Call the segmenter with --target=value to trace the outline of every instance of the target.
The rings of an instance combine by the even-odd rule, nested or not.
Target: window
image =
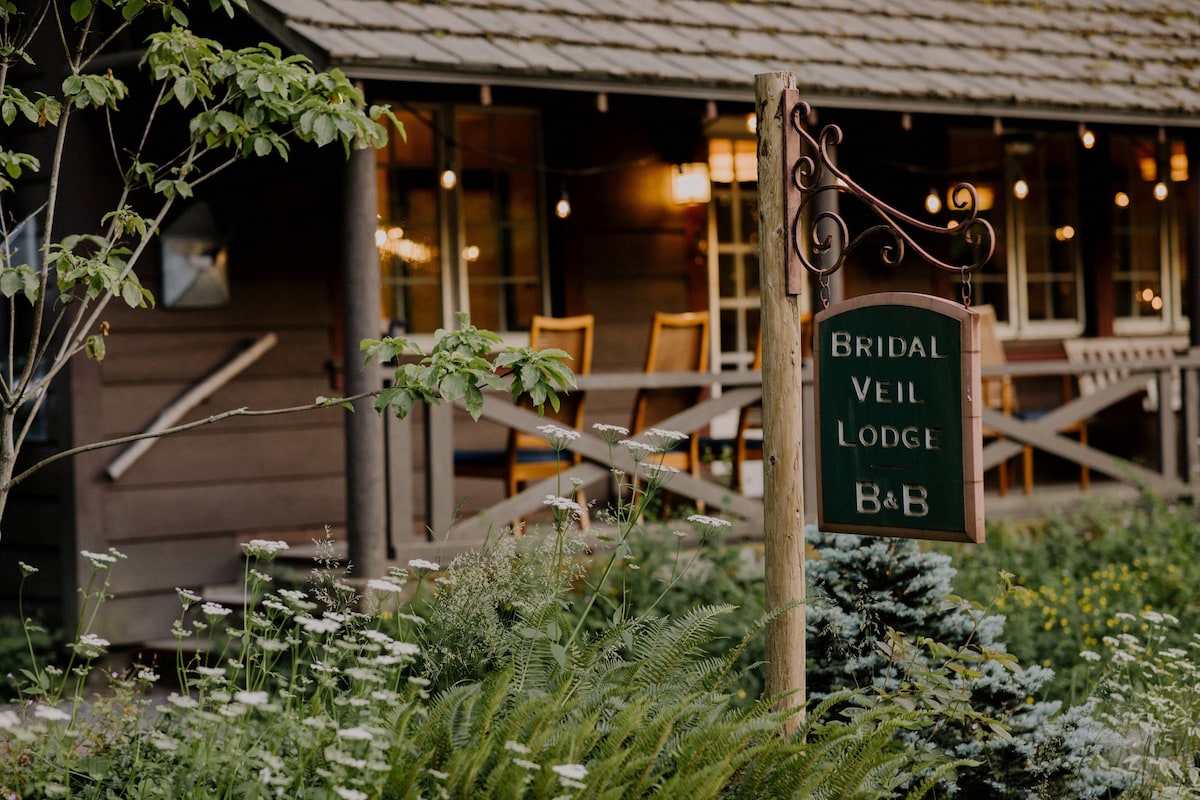
[[[1015,303],[1015,331],[1018,336],[1074,336],[1084,332],[1084,301],[1078,233],[1080,229],[1073,155],[1075,136],[1060,133],[1031,141],[1012,141],[1005,146],[1009,198],[1007,215],[1008,273],[1016,288],[1009,296]]]
[[[544,198],[536,165],[540,162],[539,120],[532,111],[439,107],[396,111],[407,132],[407,141],[395,136],[387,149],[378,151],[377,169],[383,316],[395,328],[410,334],[430,334],[440,327],[454,327],[457,311],[468,311],[474,324],[500,333],[528,330],[531,317],[548,309],[543,217]]]
[[[1158,143],[1154,137],[1109,136],[1110,191],[1106,199],[1113,277],[1114,331],[1119,334],[1186,330],[1182,293],[1185,259],[1181,251],[1179,210],[1182,206],[1182,188],[1188,177],[1188,157],[1182,142]]]
[[[715,366],[721,369],[749,368],[753,360],[759,328],[759,263],[756,143],[753,139],[710,139],[709,166],[712,183],[712,199],[709,207],[710,305],[714,310],[718,346],[713,349],[718,355]]]

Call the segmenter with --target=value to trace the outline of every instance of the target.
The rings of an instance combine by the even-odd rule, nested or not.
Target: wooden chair
[[[525,483],[552,477],[569,464],[579,463],[577,454],[560,464],[552,447],[544,438],[510,429],[504,451],[468,451],[455,453],[455,474],[463,477],[496,478],[504,480],[507,497],[515,495]],[[578,375],[589,375],[593,350],[594,316],[590,314],[559,318],[534,316],[531,323],[530,346],[533,350],[560,349],[572,356],[567,365]],[[584,392],[574,391],[559,395],[560,407],[556,413],[548,403],[544,408],[545,422],[576,430],[582,428],[584,409]],[[523,397],[521,406],[533,408]]]
[[[986,407],[999,410],[1004,414],[1023,419],[1034,419],[1048,412],[1041,410],[1029,410],[1020,408],[1015,388],[1011,376],[1005,375],[984,377],[982,381],[983,402]],[[994,308],[989,305],[981,305],[974,308],[980,314],[981,366],[1002,365],[1007,363],[1006,353],[996,333],[996,318]],[[1025,445],[1022,450],[1022,468],[1023,492],[1027,495],[1032,494],[1034,477],[1033,458],[1034,447]],[[1001,496],[1006,496],[1009,488],[1008,464],[1007,460],[998,465],[998,491]],[[1086,446],[1088,442],[1086,422],[1080,422],[1066,427],[1061,431],[1078,435],[1081,444]],[[1087,466],[1081,465],[1080,482],[1082,491],[1086,491],[1090,485],[1090,472]],[[984,440],[1005,438],[999,432],[984,426],[983,434]],[[1064,376],[1064,401],[1071,399],[1070,378]]]
[[[645,372],[704,372],[708,365],[709,333],[709,315],[707,311],[674,313],[655,312],[645,365]],[[630,431],[635,434],[655,426],[658,422],[698,404],[703,387],[640,389],[635,398]],[[699,437],[691,434],[687,442],[663,457],[662,464],[699,475]]]

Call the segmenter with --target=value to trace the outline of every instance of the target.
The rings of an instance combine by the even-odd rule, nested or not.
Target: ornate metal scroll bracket
[[[805,272],[815,275],[823,287],[828,287],[829,276],[838,271],[854,251],[869,240],[880,238],[879,257],[886,266],[899,265],[910,251],[932,267],[961,276],[963,304],[969,305],[971,300],[970,275],[987,263],[995,249],[995,231],[988,221],[979,216],[978,196],[974,185],[960,181],[951,189],[949,208],[964,217],[948,226],[923,221],[900,211],[867,191],[836,166],[829,149],[842,141],[842,131],[837,125],[826,125],[814,136],[805,126],[811,109],[793,88],[783,92],[784,118],[785,219],[788,225],[786,279],[788,294],[801,294]],[[872,212],[878,221],[852,236],[848,224],[835,206],[821,208],[817,200],[831,192],[854,198]],[[969,256],[963,263],[953,263],[935,255],[915,237],[923,233],[931,240],[941,235],[962,241]],[[828,303],[827,290],[822,290],[822,302]]]

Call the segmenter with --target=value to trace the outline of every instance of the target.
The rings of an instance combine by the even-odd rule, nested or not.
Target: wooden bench
[[[1078,375],[1078,388],[1081,396],[1086,396],[1127,377],[1140,363],[1168,360],[1189,349],[1188,336],[1157,336],[1153,337],[1104,337],[1071,339],[1063,342],[1066,358],[1070,363],[1093,368]],[[1143,408],[1149,412],[1157,412],[1159,399],[1158,384],[1155,374],[1147,377],[1146,396],[1143,400]],[[1176,412],[1182,408],[1180,369],[1171,368],[1171,409]]]

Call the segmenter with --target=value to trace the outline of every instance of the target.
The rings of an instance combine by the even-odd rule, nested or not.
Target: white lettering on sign
[[[849,331],[833,331],[831,337],[831,356],[835,358],[855,357],[860,358],[920,358],[941,359],[946,357],[945,353],[939,351],[937,337],[931,334],[927,340],[919,336],[908,337],[897,335],[872,335],[854,334]]]
[[[878,483],[871,481],[855,481],[855,507],[859,514],[875,515],[884,510],[901,510],[905,517],[919,518],[927,516],[930,510],[928,502],[928,490],[923,486],[915,484],[902,484],[901,497],[898,501],[894,492],[888,491],[881,496],[882,491]]]
[[[885,404],[922,404],[926,401],[916,396],[915,385],[913,381],[873,380],[870,376],[865,376],[861,379],[857,376],[851,376],[854,391],[860,403],[865,403],[870,396],[876,403]]]
[[[877,447],[888,449],[902,447],[908,450],[941,450],[940,437],[941,429],[933,427],[880,425],[867,424],[860,427],[855,435],[848,438],[844,420],[837,420],[838,445],[844,447],[859,447],[870,448]]]

